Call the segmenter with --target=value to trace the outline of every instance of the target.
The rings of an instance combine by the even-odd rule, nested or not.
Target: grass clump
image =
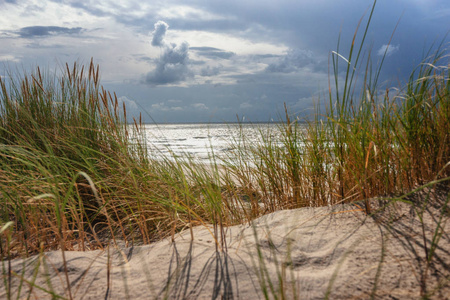
[[[430,181],[450,177],[450,143],[450,76],[447,50],[442,43],[433,55],[431,50],[427,58],[414,70],[405,86],[394,89],[384,86],[380,89],[378,82],[384,57],[373,73],[370,51],[364,51],[364,42],[373,12],[372,10],[359,47],[355,46],[356,32],[347,58],[339,53],[339,48],[331,53],[333,84],[330,83],[329,94],[317,104],[313,118],[303,120],[290,116],[287,109],[285,121],[279,126],[278,134],[272,135],[260,130],[261,143],[239,142],[233,146],[238,149],[238,155],[227,160],[230,170],[243,186],[255,188],[267,202],[266,209],[270,211],[286,208],[332,205],[338,203],[359,201],[380,196],[401,195]],[[363,63],[363,79],[358,82],[358,72]],[[371,212],[370,202],[365,201],[364,205],[367,213]],[[341,74],[340,60],[344,61],[345,73]],[[252,163],[247,163],[247,157],[253,157]],[[364,54],[367,58],[365,62],[361,62]],[[239,163],[233,163],[237,156]]]
[[[0,216],[2,223],[13,222],[12,239],[7,252],[12,255],[27,255],[44,249],[48,250],[61,248],[85,250],[101,247],[117,237],[131,243],[135,239],[145,243],[167,236],[173,230],[178,230],[188,223],[189,211],[195,209],[198,215],[207,218],[206,206],[195,200],[189,207],[186,203],[189,197],[197,197],[199,192],[194,189],[186,190],[186,176],[180,162],[166,161],[151,162],[140,121],[134,120],[134,126],[127,125],[125,105],[121,106],[116,96],[103,89],[99,82],[99,69],[92,62],[87,69],[76,64],[71,68],[67,65],[60,75],[41,74],[39,68],[31,75],[16,76],[10,73],[9,79],[1,79],[0,108]],[[2,246],[2,256],[6,250]]]
[[[10,74],[9,79],[1,79],[0,110],[0,162],[2,171],[0,175],[1,192],[0,199],[2,203],[1,216],[3,220],[13,220],[15,233],[15,253],[38,251],[42,242],[49,249],[56,247],[56,237],[63,233],[65,241],[83,239],[86,227],[96,225],[89,221],[98,220],[105,208],[99,194],[107,191],[94,188],[92,180],[97,181],[100,177],[105,181],[112,176],[112,168],[122,168],[123,161],[136,156],[127,139],[127,126],[118,114],[118,101],[99,86],[99,73],[92,62],[87,71],[75,64],[72,70],[67,66],[59,81],[56,77],[42,74],[39,69],[33,74],[14,78],[15,74]]]

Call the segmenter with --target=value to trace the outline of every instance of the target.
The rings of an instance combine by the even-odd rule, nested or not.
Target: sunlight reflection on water
[[[220,158],[227,155],[231,151],[233,151],[233,144],[242,143],[242,134],[246,137],[246,143],[257,145],[261,140],[261,132],[267,137],[269,132],[273,137],[279,135],[279,124],[274,123],[268,124],[164,124],[160,125],[152,124],[145,124],[146,139],[150,149],[154,155],[178,156],[187,155],[195,159],[209,161],[213,151],[216,158]]]

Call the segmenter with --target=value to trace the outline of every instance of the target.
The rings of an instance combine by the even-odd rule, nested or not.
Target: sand
[[[253,223],[224,228],[222,237],[217,231],[218,241],[214,237],[215,228],[204,226],[193,228],[194,240],[189,229],[176,235],[175,240],[167,239],[149,245],[130,247],[112,246],[104,251],[65,251],[72,297],[78,299],[264,299],[265,291],[270,299],[280,295],[281,288],[288,299],[324,299],[327,295],[331,299],[370,299],[372,295],[377,299],[419,299],[424,288],[431,295],[430,299],[450,299],[450,222],[441,223],[441,237],[430,264],[426,264],[424,240],[429,250],[440,216],[450,217],[448,210],[442,214],[442,203],[430,206],[424,214],[424,226],[422,226],[417,213],[408,205],[397,203],[375,217],[367,216],[354,205],[339,205],[331,207],[307,208],[279,211],[256,219]],[[52,291],[65,298],[69,298],[61,251],[55,251],[24,259],[11,260],[12,270],[19,275],[11,277],[12,295],[17,298],[21,276],[31,283],[36,273],[35,287],[31,291],[31,299],[47,299],[52,297],[43,290]],[[26,298],[30,290],[30,284],[22,283],[19,298]],[[6,299],[5,281],[1,281],[0,299]],[[372,200],[374,204],[380,201]]]

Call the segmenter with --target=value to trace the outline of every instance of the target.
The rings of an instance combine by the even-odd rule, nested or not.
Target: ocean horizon
[[[152,155],[154,155],[158,158],[165,157],[171,158],[184,156],[206,162],[210,160],[212,154],[219,159],[232,151],[234,145],[245,142],[251,145],[256,145],[261,142],[261,132],[267,137],[266,133],[275,138],[279,133],[279,128],[280,122],[272,123],[175,123],[153,124],[142,124],[147,144]]]

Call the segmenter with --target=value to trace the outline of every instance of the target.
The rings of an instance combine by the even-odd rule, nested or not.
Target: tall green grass
[[[261,143],[256,145],[249,142],[234,143],[238,150],[240,162],[233,165],[234,156],[229,159],[230,170],[243,186],[255,186],[262,199],[271,205],[264,207],[270,211],[285,208],[331,205],[344,202],[350,202],[382,196],[403,194],[416,187],[432,180],[449,177],[450,145],[450,82],[448,49],[442,44],[414,70],[405,86],[398,87],[393,95],[390,86],[378,86],[384,56],[376,69],[372,65],[371,52],[364,45],[372,14],[372,10],[358,48],[355,43],[358,35],[356,30],[348,56],[339,53],[339,48],[331,53],[333,82],[330,86],[327,98],[318,99],[314,115],[301,121],[286,113],[286,122],[281,125],[277,140],[264,131],[260,131]],[[370,202],[364,201],[367,214],[371,212]],[[246,160],[248,156],[254,158],[251,165]],[[340,68],[343,62],[345,71],[343,76]]]
[[[13,235],[7,252],[13,255],[27,255],[45,249],[77,249],[82,250],[98,248],[117,238],[130,242],[134,240],[146,243],[166,236],[173,230],[181,230],[191,219],[191,210],[200,221],[210,216],[208,204],[197,199],[203,188],[188,186],[182,163],[169,160],[151,161],[140,122],[134,119],[134,126],[128,126],[126,118],[126,108],[120,106],[116,96],[104,90],[100,85],[98,67],[91,63],[87,69],[76,64],[71,69],[68,65],[58,74],[42,74],[38,68],[32,75],[10,74],[9,79],[1,79],[0,108],[0,217],[2,222],[13,221]],[[189,197],[195,199],[188,204]],[[3,242],[2,256],[5,250]]]
[[[199,163],[188,157],[168,157],[156,160],[146,144],[145,134],[139,121],[135,120],[132,127],[127,124],[125,105],[120,106],[116,96],[104,90],[99,83],[99,70],[92,62],[86,69],[75,64],[71,69],[66,65],[60,76],[40,73],[39,67],[32,75],[9,74],[11,79],[1,79],[0,111],[1,217],[3,223],[14,221],[14,244],[10,248],[16,255],[37,252],[42,242],[47,249],[61,248],[60,238],[68,249],[79,247],[86,249],[101,247],[110,239],[120,238],[130,242],[134,240],[146,243],[170,235],[183,228],[208,223],[224,225],[239,223],[276,210],[308,206],[320,206],[361,200],[383,195],[399,195],[429,181],[449,176],[450,147],[449,136],[450,121],[448,57],[442,45],[413,72],[406,85],[392,96],[387,88],[380,92],[370,72],[370,54],[364,64],[363,80],[356,84],[359,57],[353,58],[353,53],[363,53],[363,43],[359,49],[351,49],[347,60],[337,52],[332,53],[335,86],[330,88],[328,99],[319,99],[314,116],[301,122],[286,109],[286,121],[280,124],[275,132],[260,128],[260,143],[250,142],[243,132],[233,144],[234,151],[222,160],[217,159],[212,148],[210,167]],[[343,60],[346,71],[344,78],[340,74],[338,60]],[[368,201],[365,210],[370,213]]]

